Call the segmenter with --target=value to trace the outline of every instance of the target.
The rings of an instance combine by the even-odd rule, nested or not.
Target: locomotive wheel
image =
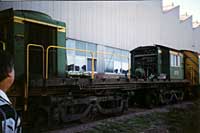
[[[124,112],[128,110],[128,105],[127,101],[123,101],[122,103],[121,101],[122,107],[123,105],[122,109],[115,113],[113,114],[116,116],[121,116]]]
[[[49,116],[48,128],[49,127],[56,127],[60,124],[61,124],[60,116],[58,107],[54,108],[52,108],[50,112],[51,116]]]
[[[148,108],[152,108],[157,105],[158,105],[159,100],[158,99],[158,95],[157,97],[156,93],[151,93],[153,94],[147,94],[145,97],[145,104]]]
[[[85,123],[90,122],[96,120],[96,119],[98,115],[98,110],[96,106],[92,106],[94,107],[91,107],[90,111],[86,114],[88,115],[83,116],[80,120],[81,123]]]

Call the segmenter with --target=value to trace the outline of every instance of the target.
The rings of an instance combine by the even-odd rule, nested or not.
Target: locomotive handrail
[[[103,54],[112,55],[118,57],[120,57],[127,58],[128,60],[129,56],[119,54],[115,54],[110,52],[96,51],[98,52],[94,52],[98,54]]]
[[[3,50],[5,51],[6,47],[5,45],[6,43],[2,41],[0,41],[0,42],[3,46]]]
[[[69,50],[78,51],[83,52],[90,53],[92,57],[92,79],[94,79],[94,52],[87,50],[78,49],[72,48],[68,48],[61,46],[60,46],[51,45],[47,47],[46,52],[46,77],[44,78],[48,79],[48,57],[49,49],[52,48],[60,49]]]
[[[117,57],[124,58],[128,59],[128,77],[130,80],[130,69],[129,56],[117,54],[115,54],[107,52],[97,51],[99,52],[94,52],[87,50],[77,49],[73,48],[69,48],[61,46],[60,46],[51,45],[47,47],[46,52],[46,74],[45,78],[48,79],[48,56],[49,50],[50,48],[54,48],[68,50],[78,51],[83,52],[90,53],[92,57],[92,79],[94,79],[94,55],[97,54],[103,54],[112,55]]]
[[[42,56],[43,60],[43,79],[45,77],[44,70],[44,54],[45,50],[44,52],[44,46],[43,45],[33,44],[28,44],[27,47],[27,78],[26,76],[27,80],[26,78],[27,81],[25,89],[24,96],[25,100],[29,101],[28,100],[28,94],[29,80],[29,51],[30,47],[37,47],[41,48],[43,53],[43,58]],[[27,111],[27,103],[29,102],[25,102],[24,106],[24,110]]]
[[[130,79],[130,69],[129,56],[118,54],[116,54],[108,52],[99,51],[94,53],[99,54],[104,54],[111,55],[117,57],[128,59],[128,79]]]

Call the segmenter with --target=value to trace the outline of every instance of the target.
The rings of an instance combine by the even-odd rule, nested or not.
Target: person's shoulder
[[[11,118],[15,120],[16,116],[14,108],[10,107],[12,106],[8,104],[3,104],[5,105],[0,105],[0,114],[1,116],[5,115],[6,116],[6,120],[7,119]]]
[[[11,104],[11,103],[8,97],[5,92],[3,92],[0,88],[0,106],[3,104]]]

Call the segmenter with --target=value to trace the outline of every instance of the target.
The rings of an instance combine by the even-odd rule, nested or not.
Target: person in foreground
[[[16,111],[12,106],[12,104],[8,97],[7,97],[6,93],[10,88],[12,85],[14,81],[15,74],[14,67],[14,62],[12,57],[9,53],[0,50],[0,133],[20,133],[22,132],[21,123],[20,117],[18,115]]]

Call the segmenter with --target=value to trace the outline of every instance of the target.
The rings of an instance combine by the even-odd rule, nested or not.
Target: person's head
[[[0,89],[1,89],[5,92],[10,88],[14,81],[15,72],[14,71],[14,62],[12,57],[8,52],[4,51],[1,51],[0,49]]]

